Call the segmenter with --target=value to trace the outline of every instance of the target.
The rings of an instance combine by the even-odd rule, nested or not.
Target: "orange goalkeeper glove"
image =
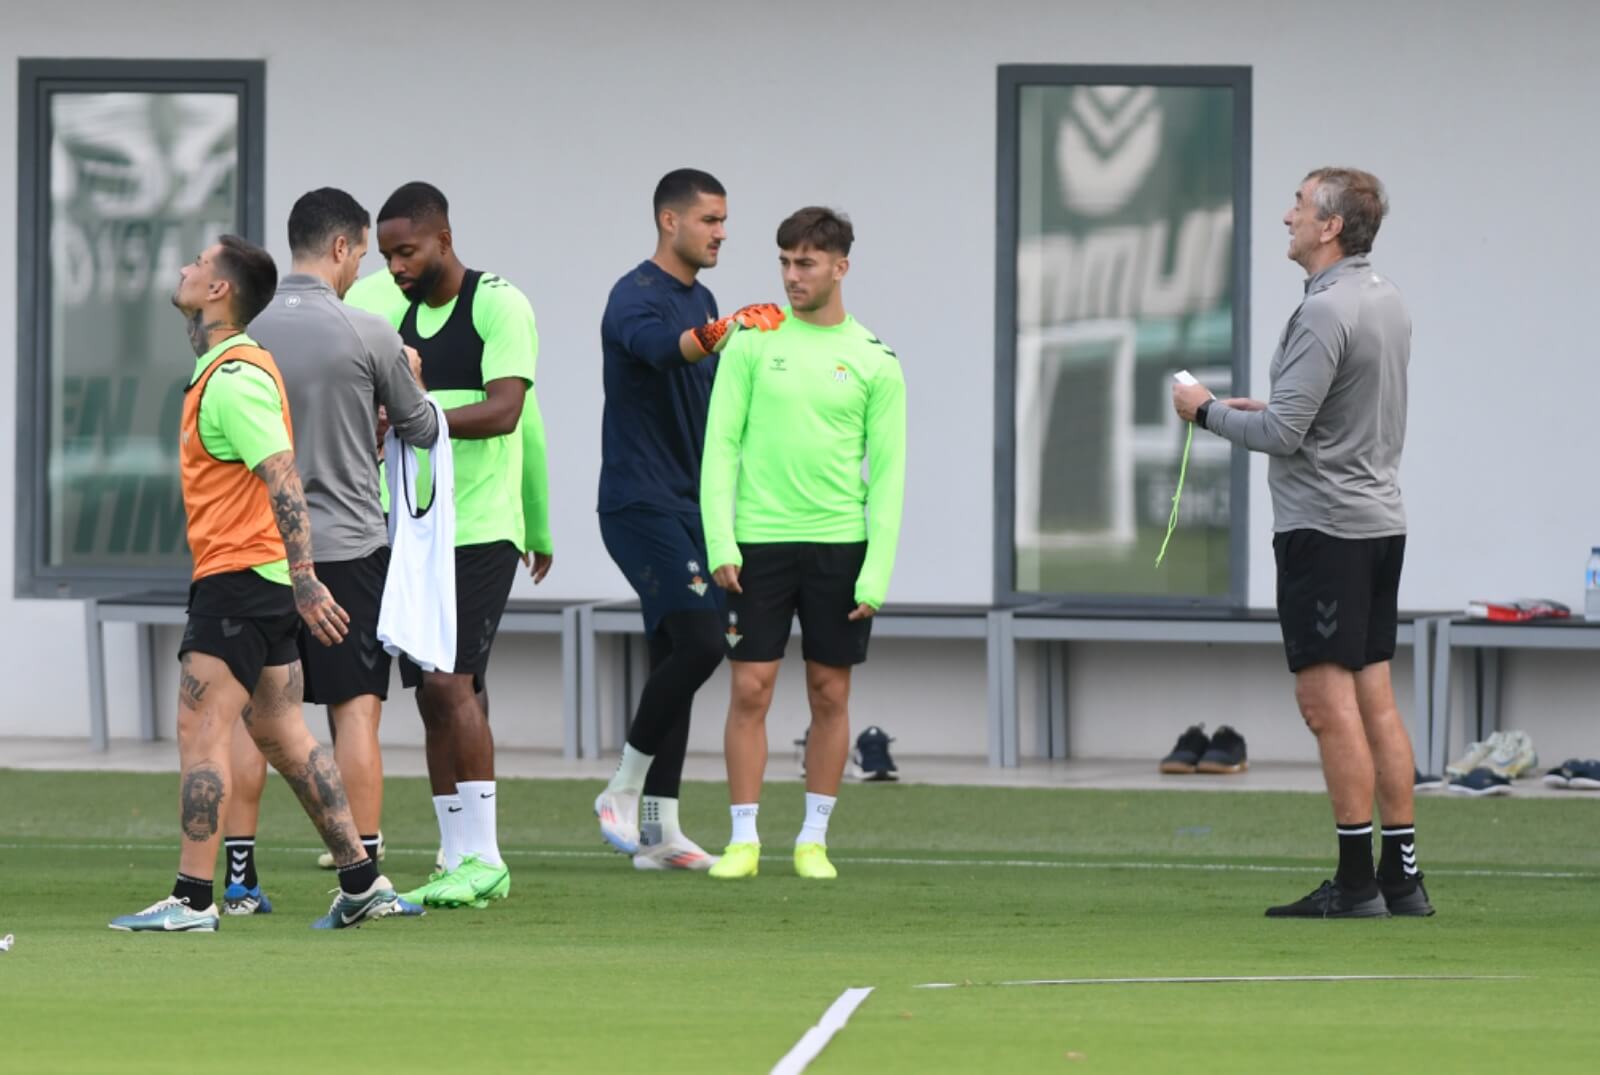
[[[699,346],[708,354],[721,352],[736,333],[742,329],[754,329],[760,331],[770,331],[779,327],[785,316],[779,307],[770,303],[760,303],[746,306],[727,316],[690,330]]]

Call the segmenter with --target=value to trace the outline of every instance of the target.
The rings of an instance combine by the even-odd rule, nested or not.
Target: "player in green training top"
[[[827,208],[810,207],[789,216],[776,232],[783,280],[790,305],[775,332],[739,332],[725,348],[711,397],[701,479],[701,505],[708,555],[716,583],[729,591],[726,639],[732,664],[732,690],[725,740],[733,828],[731,842],[710,875],[723,879],[755,876],[761,852],[755,819],[767,754],[765,720],[794,616],[800,615],[811,720],[806,759],[806,809],[793,860],[801,877],[831,879],[837,875],[826,854],[826,833],[849,750],[848,708],[851,668],[866,659],[872,617],[885,599],[898,536],[904,488],[905,392],[896,353],[845,312],[841,290],[854,235],[848,217]]]
[[[402,681],[415,688],[425,728],[427,760],[444,857],[443,871],[407,897],[412,901],[453,908],[507,895],[510,877],[498,849],[493,741],[482,691],[489,655],[515,576],[518,558],[529,564],[539,582],[552,564],[543,433],[533,389],[538,342],[533,313],[525,296],[502,277],[466,268],[455,252],[445,196],[430,184],[412,181],[395,190],[377,215],[379,246],[402,301],[387,301],[377,284],[352,290],[346,299],[388,315],[404,342],[421,354],[422,378],[431,396],[444,408],[454,459],[457,654],[452,672],[424,671],[402,658]]]

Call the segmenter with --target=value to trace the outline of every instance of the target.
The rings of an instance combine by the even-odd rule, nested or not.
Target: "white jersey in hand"
[[[392,553],[383,591],[377,636],[391,655],[403,653],[425,671],[453,672],[456,647],[455,519],[452,451],[443,409],[429,397],[439,420],[439,436],[428,455],[432,497],[419,497],[416,487],[418,478],[417,449],[400,441],[392,428],[385,441],[385,459],[390,497],[388,528]],[[420,500],[426,500],[428,506],[418,509]]]

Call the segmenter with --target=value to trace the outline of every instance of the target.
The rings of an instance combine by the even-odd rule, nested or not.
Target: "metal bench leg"
[[[138,674],[139,733],[142,740],[151,741],[157,739],[157,714],[159,702],[156,696],[157,675],[154,652],[154,642],[155,624],[135,624],[136,663]]]
[[[1431,714],[1429,689],[1432,664],[1430,657],[1433,622],[1431,618],[1418,618],[1413,625],[1413,684],[1414,694],[1411,720],[1409,730],[1415,754],[1427,748],[1431,741]]]
[[[1498,648],[1479,650],[1482,657],[1478,715],[1480,739],[1501,729],[1501,682],[1502,651]]]
[[[1429,773],[1442,773],[1445,765],[1450,731],[1452,662],[1451,625],[1448,619],[1440,619],[1437,623],[1434,641],[1433,686],[1431,705],[1432,715],[1427,759]]]
[[[86,651],[88,682],[90,725],[89,729],[91,750],[103,753],[109,750],[109,720],[107,708],[105,673],[103,627],[98,614],[98,602],[91,599],[84,602],[86,622]]]
[[[579,635],[579,661],[584,687],[581,700],[579,757],[596,758],[600,755],[601,718],[598,699],[600,675],[596,657],[596,638],[593,607],[585,606],[580,610],[581,624]]]
[[[1004,643],[1009,633],[1004,627],[1012,614],[1004,611],[991,611],[986,616],[987,738],[989,764],[995,768],[1003,765],[1004,726],[1008,718],[1005,702],[1008,693],[1014,698],[1015,670],[1015,653],[1007,651]],[[1008,692],[1002,688],[1008,677],[1012,686]]]
[[[574,760],[579,756],[580,742],[580,699],[585,694],[580,667],[580,642],[582,634],[581,607],[575,606],[562,609],[561,653],[562,678],[563,756],[565,760]]]

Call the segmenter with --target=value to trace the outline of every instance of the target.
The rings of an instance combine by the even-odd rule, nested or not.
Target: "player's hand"
[[[1263,411],[1267,409],[1267,404],[1261,401],[1240,397],[1218,401],[1230,409],[1251,412]]]
[[[324,646],[332,646],[341,642],[348,633],[349,616],[335,601],[325,585],[311,571],[307,570],[293,576],[293,591],[298,613],[314,637]]]
[[[734,313],[691,330],[697,343],[708,353],[720,353],[736,333],[743,329],[753,329],[759,331],[770,331],[779,327],[786,317],[780,308],[770,303],[761,303],[742,307]]]
[[[740,569],[738,565],[726,564],[715,569],[713,576],[714,581],[719,587],[732,593],[743,593],[739,580]]]
[[[847,617],[848,620],[854,622],[868,619],[875,615],[877,609],[873,606],[864,602],[858,605]]]
[[[381,461],[384,455],[386,437],[390,427],[385,406],[380,404],[377,409],[376,424],[376,454]]]
[[[426,387],[422,372],[422,362],[419,354],[412,346],[403,344],[403,349],[411,374],[419,386],[425,391]]]
[[[533,552],[523,554],[521,558],[523,565],[529,568],[531,576],[535,585],[541,583],[549,572],[553,564],[553,554],[549,553]]]
[[[1174,407],[1179,417],[1184,421],[1191,422],[1195,420],[1199,406],[1214,398],[1211,392],[1202,385],[1187,385],[1174,383],[1172,387],[1172,396]]]

